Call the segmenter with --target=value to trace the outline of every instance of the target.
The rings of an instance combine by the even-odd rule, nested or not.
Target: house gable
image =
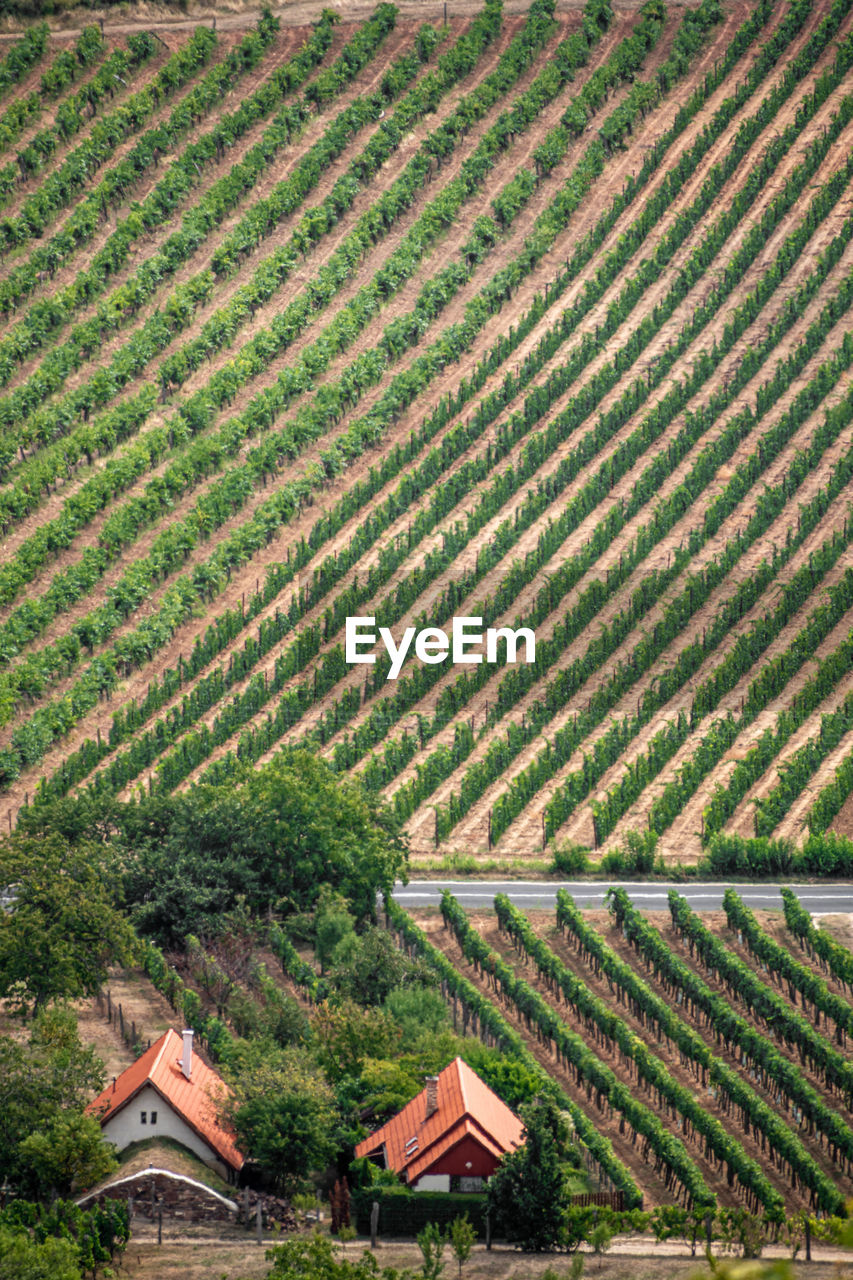
[[[356,1147],[356,1156],[377,1156],[381,1151],[387,1167],[402,1175],[409,1184],[421,1184],[438,1176],[489,1176],[505,1153],[521,1145],[523,1124],[461,1058],[456,1058],[428,1087],[382,1127]]]
[[[179,1064],[184,1042],[173,1030],[169,1030],[88,1106],[87,1110],[98,1117],[107,1137],[121,1150],[132,1142],[156,1136],[174,1137],[212,1167],[227,1174],[239,1171],[245,1161],[231,1134],[217,1122],[215,1112],[215,1095],[228,1090],[221,1078],[194,1052],[190,1078],[186,1077]],[[152,1109],[157,1115],[156,1125],[150,1123]]]

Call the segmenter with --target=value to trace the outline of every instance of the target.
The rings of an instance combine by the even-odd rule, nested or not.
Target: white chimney
[[[424,1119],[426,1120],[438,1110],[438,1076],[426,1077],[426,1106]]]
[[[192,1063],[192,1045],[194,1032],[190,1029],[184,1029],[182,1034],[183,1036],[183,1051],[181,1061],[181,1069],[185,1077],[189,1080],[191,1079]]]

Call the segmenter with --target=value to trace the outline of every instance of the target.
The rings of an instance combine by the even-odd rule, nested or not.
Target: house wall
[[[425,1173],[429,1175],[452,1175],[464,1177],[479,1177],[488,1178],[496,1169],[498,1162],[491,1152],[486,1151],[473,1137],[467,1135],[458,1144],[438,1158]],[[419,1185],[423,1182],[423,1176],[418,1183],[420,1189],[427,1189]]]
[[[417,1191],[429,1191],[450,1192],[450,1174],[423,1174],[413,1186],[413,1189]]]
[[[102,1126],[105,1137],[121,1151],[134,1142],[150,1138],[167,1137],[180,1143],[191,1151],[208,1166],[227,1178],[231,1173],[229,1167],[190,1127],[150,1085],[145,1088]],[[157,1112],[157,1124],[151,1125],[151,1110]],[[147,1123],[141,1124],[141,1114],[146,1111]]]

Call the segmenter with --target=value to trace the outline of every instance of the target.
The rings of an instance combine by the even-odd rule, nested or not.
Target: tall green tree
[[[189,792],[125,807],[117,815],[118,837],[126,852],[126,891],[138,928],[165,946],[182,946],[186,933],[212,937],[222,918],[242,898],[254,914],[303,912],[314,909],[324,884],[345,896],[357,921],[374,919],[377,892],[389,890],[406,869],[406,848],[399,829],[386,807],[363,791],[357,782],[337,776],[329,766],[306,750],[285,750],[268,765],[220,786],[201,786]]]
[[[219,1101],[219,1115],[234,1128],[240,1149],[263,1169],[282,1193],[292,1195],[304,1184],[312,1171],[322,1171],[335,1153],[338,1116],[332,1090],[320,1069],[306,1050],[296,1047],[279,1049],[268,1042],[251,1042],[237,1071],[229,1075],[232,1095]]]
[[[9,904],[0,914],[0,996],[22,1015],[42,1009],[47,1003],[97,993],[112,963],[126,963],[134,956],[135,934],[118,907],[120,883],[107,851],[100,844],[82,841],[73,845],[59,835],[49,833],[39,837],[17,834],[0,844],[0,884],[9,894]]]
[[[24,1150],[26,1141],[36,1134],[58,1136],[63,1126],[74,1129],[88,1100],[104,1086],[103,1065],[92,1048],[81,1043],[74,1014],[66,1008],[53,1006],[40,1014],[32,1023],[28,1044],[10,1036],[0,1036],[0,1183],[5,1177],[16,1186],[30,1185],[36,1151],[28,1158]],[[82,1150],[69,1157],[72,1184],[77,1173],[82,1173]],[[65,1189],[65,1181],[60,1177],[55,1182],[56,1190]],[[92,1153],[93,1143],[87,1140],[88,1152]],[[75,1159],[78,1163],[71,1173]]]
[[[488,1205],[495,1231],[527,1251],[540,1251],[558,1248],[565,1243],[568,1164],[572,1153],[571,1134],[566,1118],[552,1099],[541,1096],[521,1111],[524,1122],[524,1145],[516,1151],[506,1155],[488,1184]]]

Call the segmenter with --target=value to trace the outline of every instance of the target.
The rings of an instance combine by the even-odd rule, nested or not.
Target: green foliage
[[[425,1280],[441,1280],[444,1269],[443,1254],[446,1242],[446,1238],[437,1223],[428,1223],[418,1234],[416,1238],[422,1255],[421,1277]]]
[[[552,859],[552,869],[554,873],[571,876],[584,874],[592,870],[589,858],[589,849],[575,842],[568,840],[551,844]]]
[[[599,869],[608,875],[621,876],[628,876],[636,874],[646,874],[655,869],[655,854],[658,840],[657,833],[651,829],[641,833],[634,830],[627,830],[624,835],[622,849],[608,852],[601,860]]]
[[[292,1047],[278,1050],[266,1042],[250,1042],[238,1069],[227,1072],[233,1095],[219,1102],[219,1114],[234,1127],[240,1149],[263,1169],[277,1189],[286,1194],[292,1194],[305,1184],[311,1171],[324,1168],[336,1149],[335,1130],[337,1116],[331,1087],[311,1056],[303,1049]]]
[[[82,1280],[77,1251],[70,1240],[49,1238],[39,1243],[26,1232],[16,1231],[0,1226],[0,1280]]]
[[[391,990],[385,998],[384,1007],[394,1020],[401,1032],[401,1048],[405,1051],[414,1049],[426,1038],[431,1038],[450,1027],[447,1005],[440,992],[430,985],[419,984],[398,986]]]
[[[267,1257],[274,1263],[267,1275],[267,1280],[372,1280],[379,1274],[375,1257],[367,1250],[363,1251],[360,1258],[354,1259],[348,1257],[329,1239],[316,1232],[310,1238],[290,1240],[267,1251]]]
[[[0,996],[10,1001],[13,1008],[25,1016],[30,1009],[36,1013],[48,1003],[97,993],[111,964],[131,962],[136,950],[134,933],[118,907],[119,879],[117,868],[101,846],[87,841],[72,845],[56,834],[34,837],[16,834],[0,843],[0,885],[11,886],[14,896],[11,909],[0,912]]]
[[[405,985],[428,985],[431,980],[423,962],[411,959],[400,950],[385,930],[371,925],[360,935],[352,934],[345,936],[336,949],[330,977],[335,991],[365,1007],[381,1006],[393,991]]]
[[[522,1110],[525,1129],[524,1145],[520,1149],[505,1156],[488,1183],[488,1204],[496,1232],[527,1251],[541,1251],[564,1247],[566,1243],[565,1216],[567,1206],[566,1185],[566,1167],[571,1144],[571,1134],[563,1115],[551,1100],[539,1099]]]
[[[352,1000],[338,998],[333,1002],[327,1001],[320,1005],[312,1016],[311,1023],[319,1060],[331,1081],[336,1082],[348,1076],[359,1076],[366,1059],[391,1059],[396,1057],[401,1032],[388,1013],[378,1007],[365,1007]]]
[[[322,974],[333,957],[336,947],[346,938],[355,932],[355,920],[347,906],[346,899],[326,885],[321,888],[315,912],[315,952]]]
[[[100,1124],[94,1116],[65,1111],[55,1115],[47,1126],[29,1134],[18,1147],[18,1174],[24,1193],[38,1200],[49,1201],[58,1196],[66,1196],[95,1185],[117,1169],[118,1165],[113,1145],[104,1140]]]
[[[454,1219],[448,1230],[448,1241],[458,1265],[459,1280],[461,1280],[463,1266],[470,1257],[476,1236],[475,1231],[468,1218],[467,1214]]]
[[[373,918],[377,891],[388,891],[405,869],[405,848],[394,821],[378,801],[366,796],[357,782],[338,778],[326,764],[305,750],[286,750],[261,770],[244,770],[238,779],[222,785],[199,787],[185,794],[122,807],[117,815],[121,842],[127,846],[126,892],[138,929],[168,945],[182,948],[188,933],[214,937],[223,918],[243,897],[249,910],[260,916],[271,910],[283,914],[312,908],[325,883],[345,895],[358,919]]]

